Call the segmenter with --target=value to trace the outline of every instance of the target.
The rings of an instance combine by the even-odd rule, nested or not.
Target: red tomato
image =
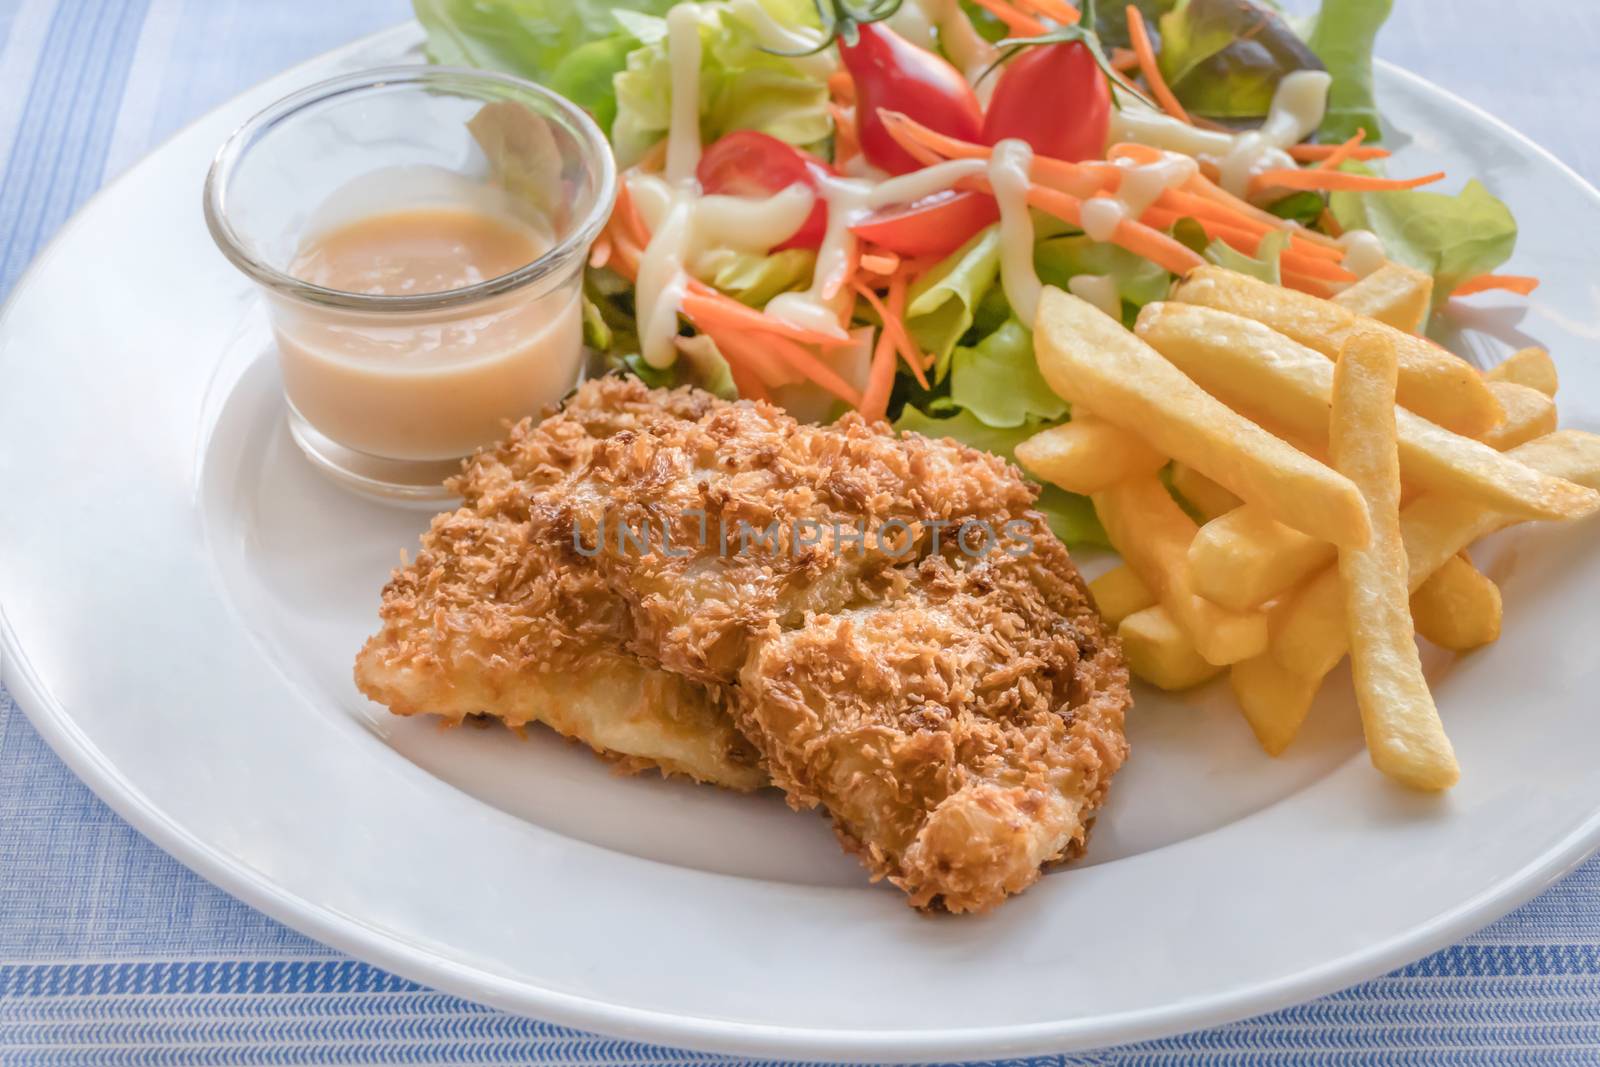
[[[816,194],[819,190],[814,170],[825,165],[785,142],[755,130],[737,130],[724,135],[703,152],[695,174],[704,192],[753,197],[769,196],[796,184],[805,184]],[[819,195],[810,214],[795,234],[774,249],[817,248],[822,242],[827,228],[827,204]]]
[[[840,55],[855,84],[857,129],[862,152],[869,163],[892,174],[904,174],[922,166],[892,139],[878,115],[879,108],[901,112],[930,129],[962,140],[977,141],[983,128],[983,112],[975,94],[963,75],[941,57],[915,46],[879,22],[858,25],[855,45],[839,39]]]
[[[898,205],[876,212],[850,229],[858,237],[902,256],[915,257],[942,255],[958,248],[975,234],[999,218],[998,205],[992,196],[968,190],[945,190],[906,205]]]
[[[1039,155],[1071,162],[1104,157],[1111,116],[1111,98],[1106,78],[1086,45],[1078,40],[1027,47],[1001,71],[982,129],[983,142],[993,144],[1010,137],[1025,140]]]

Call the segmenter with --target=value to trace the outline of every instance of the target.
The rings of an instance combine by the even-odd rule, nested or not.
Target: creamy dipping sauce
[[[348,448],[392,459],[437,460],[463,456],[503,435],[505,421],[520,418],[563,396],[577,380],[582,356],[582,319],[578,291],[570,285],[538,297],[518,290],[449,311],[367,313],[281,302],[275,323],[285,390],[292,405],[315,429]],[[312,234],[293,257],[288,273],[318,286],[367,295],[409,296],[450,291],[498,277],[534,261],[551,246],[548,237],[522,222],[471,207],[431,206],[370,215]]]

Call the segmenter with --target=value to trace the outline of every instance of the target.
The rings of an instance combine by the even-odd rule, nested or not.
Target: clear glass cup
[[[405,66],[342,75],[290,95],[248,120],[221,147],[206,178],[203,207],[210,232],[223,253],[262,288],[277,344],[292,436],[311,462],[349,488],[388,499],[431,501],[446,497],[441,484],[477,448],[502,436],[504,422],[535,413],[576,386],[583,369],[581,287],[584,262],[615,198],[616,166],[604,135],[584,111],[538,85],[503,74],[434,66]],[[538,234],[542,252],[509,272],[444,291],[384,295],[325,287],[289,273],[310,239],[377,214],[441,208],[512,212]],[[540,128],[537,182],[501,167],[528,146],[517,124],[532,120]],[[489,104],[501,121],[490,133],[492,160],[467,126]]]

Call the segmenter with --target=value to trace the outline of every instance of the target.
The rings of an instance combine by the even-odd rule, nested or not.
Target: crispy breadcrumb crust
[[[386,701],[397,710],[464,711],[476,700],[503,718],[558,719],[537,707],[527,679],[560,679],[559,691],[610,669],[669,679],[705,696],[692,715],[658,693],[646,713],[719,736],[742,734],[794,806],[826,808],[846,849],[906,892],[912,905],[962,911],[984,910],[1034,882],[1043,866],[1076,855],[1126,749],[1121,723],[1130,700],[1126,669],[1066,552],[1033,509],[1034,491],[1004,460],[951,441],[904,435],[849,415],[830,427],[804,426],[767,403],[723,402],[697,390],[651,391],[633,379],[607,378],[585,384],[557,415],[515,427],[503,443],[473,459],[457,483],[465,506],[437,520],[416,563],[397,572],[384,597],[384,632],[370,642],[357,675],[375,695],[380,673],[411,672]],[[656,754],[600,741],[618,710],[593,690],[579,700],[591,714],[570,732],[634,767],[645,761],[681,770]],[[955,542],[956,525],[973,519],[1012,538],[975,559]],[[727,766],[755,760],[716,741]],[[652,550],[617,536],[623,530],[648,531]],[[872,537],[887,524],[904,524],[889,545]],[[1032,551],[1008,553],[1020,528]]]

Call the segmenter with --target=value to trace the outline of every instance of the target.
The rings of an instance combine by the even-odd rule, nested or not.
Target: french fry
[[[1311,349],[1261,323],[1209,307],[1155,302],[1143,309],[1136,325],[1138,335],[1201,385],[1226,402],[1245,411],[1269,410],[1276,420],[1315,445],[1324,441],[1335,366]],[[1600,508],[1600,493],[1537,473],[1482,442],[1450,432],[1405,410],[1396,411],[1401,469],[1409,485],[1476,497],[1504,512],[1529,518],[1558,519],[1582,517]],[[1529,395],[1549,405],[1548,398],[1519,386],[1497,383],[1493,388],[1524,398]]]
[[[1421,668],[1410,611],[1406,575],[1406,552],[1399,521],[1400,474],[1395,415],[1395,390],[1398,364],[1392,340],[1373,329],[1352,333],[1338,358],[1333,391],[1330,449],[1335,467],[1357,484],[1367,500],[1374,530],[1369,546],[1340,549],[1338,564],[1345,600],[1355,690],[1371,760],[1381,772],[1412,788],[1439,791],[1459,780],[1459,768]]]
[[[1556,368],[1547,351],[1537,347],[1529,347],[1520,350],[1486,372],[1485,376],[1490,382],[1499,381],[1510,382],[1535,389],[1552,398],[1557,394],[1559,381]]]
[[[1287,670],[1269,653],[1233,664],[1230,668],[1230,683],[1245,718],[1263,749],[1273,756],[1280,755],[1292,741],[1305,718],[1320,686],[1321,679],[1308,679]]]
[[[1172,488],[1183,501],[1206,522],[1235,509],[1241,505],[1239,498],[1203,474],[1186,464],[1176,463],[1171,467],[1170,476]]]
[[[1015,455],[1020,465],[1032,475],[1072,492],[1087,495],[1129,478],[1153,473],[1165,465],[1166,458],[1146,444],[1139,436],[1098,418],[1083,416],[1039,432],[1016,446]]]
[[[1334,296],[1332,301],[1359,316],[1364,316],[1408,333],[1419,333],[1428,312],[1432,300],[1433,279],[1430,274],[1391,261]]]
[[[1194,687],[1216,676],[1223,669],[1206,661],[1197,651],[1194,644],[1164,606],[1158,604],[1133,613],[1122,620],[1117,630],[1129,668],[1135,676],[1163,690],[1178,691]]]
[[[1316,575],[1272,613],[1271,655],[1284,668],[1315,686],[1335,667],[1348,648],[1342,590],[1337,569],[1330,566]],[[1478,539],[1515,521],[1479,504],[1439,494],[1426,494],[1407,504],[1401,513],[1401,532],[1406,549],[1409,592],[1415,593],[1444,563]],[[1562,430],[1518,447],[1512,453],[1518,460],[1549,475],[1593,487],[1600,486],[1600,436],[1577,430]],[[1292,705],[1283,706],[1280,719],[1262,727],[1269,735],[1293,737],[1301,723]]]
[[[1500,635],[1503,605],[1498,586],[1474,567],[1463,552],[1449,559],[1423,583],[1411,597],[1411,610],[1417,633],[1439,647],[1456,652],[1466,652],[1494,642]]]
[[[1349,481],[1217,401],[1146,344],[1089,303],[1054,288],[1045,290],[1036,322],[1035,349],[1042,374],[1057,394],[1142,437],[1157,451],[1195,468],[1245,501],[1255,503],[1284,524],[1339,544],[1364,545],[1370,531],[1364,503]]]
[[[1176,287],[1171,300],[1207,306],[1258,321],[1331,359],[1336,359],[1344,340],[1361,325],[1384,332],[1396,346],[1400,367],[1399,403],[1422,417],[1461,434],[1476,437],[1497,426],[1504,414],[1480,374],[1465,361],[1427,340],[1357,316],[1339,304],[1207,264],[1191,271]]]
[[[1124,619],[1157,603],[1156,593],[1128,566],[1124,564],[1115,567],[1088,583],[1097,608],[1103,619],[1111,626],[1118,626]]]
[[[1189,549],[1189,564],[1197,592],[1220,605],[1238,611],[1250,611],[1289,590],[1336,559],[1335,546],[1281,524],[1253,505],[1244,505],[1201,526]]]
[[[1481,438],[1486,445],[1503,451],[1554,431],[1557,425],[1557,412],[1554,400],[1548,395],[1537,389],[1510,381],[1494,380],[1488,384],[1506,412],[1505,421]]]
[[[1221,666],[1260,654],[1267,647],[1268,633],[1264,614],[1231,612],[1195,594],[1188,562],[1188,547],[1198,529],[1154,475],[1125,481],[1093,495],[1092,500],[1111,543],[1137,575],[1158,597],[1206,661]]]

